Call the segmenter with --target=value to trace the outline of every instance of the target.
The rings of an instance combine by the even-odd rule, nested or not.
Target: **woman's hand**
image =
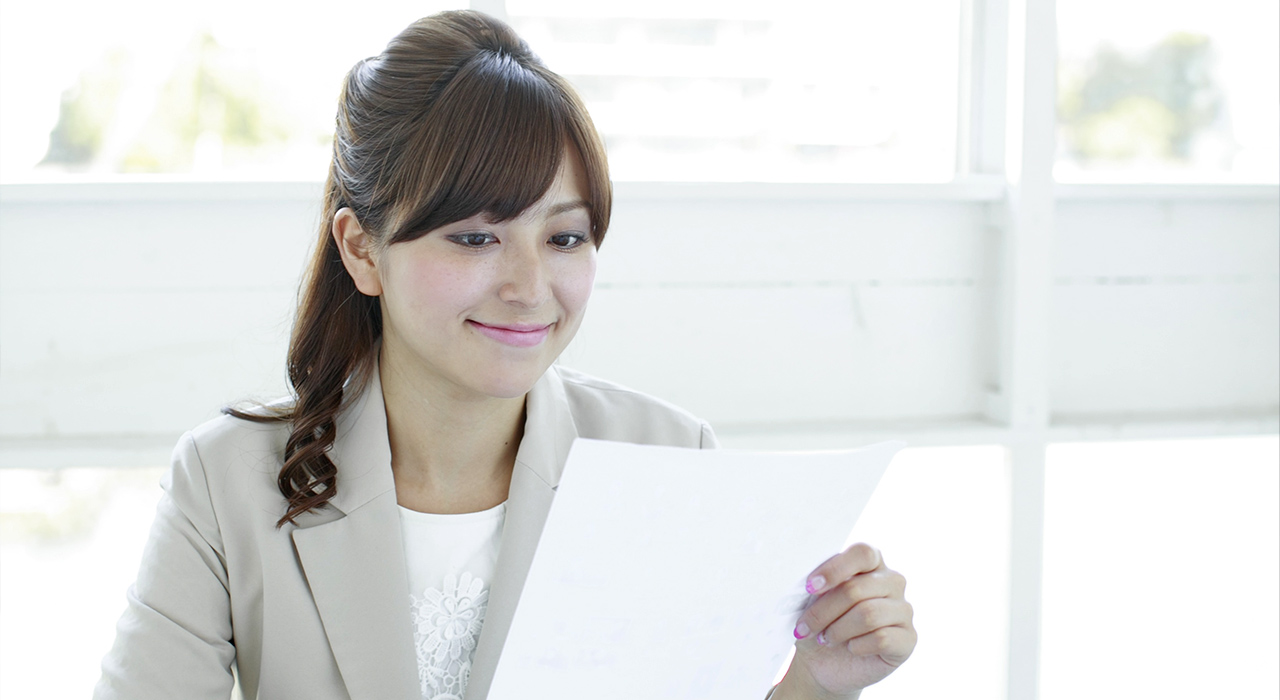
[[[856,698],[862,689],[885,678],[908,658],[916,645],[917,635],[912,623],[913,607],[904,599],[905,577],[885,567],[879,551],[865,544],[856,544],[822,564],[808,577],[807,590],[817,598],[802,615],[794,633],[797,638],[795,657],[773,700],[792,698]]]

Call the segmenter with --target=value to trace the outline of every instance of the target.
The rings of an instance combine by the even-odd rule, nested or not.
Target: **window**
[[[608,145],[615,180],[878,182],[946,182],[954,176],[959,84],[960,0],[922,0],[874,4],[799,0],[787,2],[716,0],[599,3],[576,0],[511,0],[505,4],[512,23],[546,62],[577,85]],[[469,3],[445,0],[365,5],[354,19],[344,5],[308,5],[306,10],[240,0],[214,5],[128,0],[113,4],[57,5],[0,0],[0,103],[28,107],[6,110],[0,121],[0,182],[112,178],[141,174],[182,174],[200,179],[321,180],[326,173],[337,96],[342,77],[356,61],[379,52],[390,38],[418,17]],[[55,27],[57,32],[31,32],[30,27]]]
[[[1154,0],[1074,0],[1057,4],[1059,29],[1059,141],[1055,177],[1062,182],[1235,182],[1274,183],[1280,181],[1280,65],[1280,6],[1272,0],[1224,0],[1215,3],[1161,2]]]
[[[607,143],[614,179],[698,181],[933,182],[950,181],[955,171],[960,13],[959,0],[915,0],[897,3],[842,3],[805,0],[785,3],[735,0],[677,0],[601,3],[574,0],[507,0],[511,22],[548,65],[576,84]]]
[[[1275,670],[1280,647],[1280,489],[1280,438],[1260,437],[1051,445],[1047,452],[1041,700],[1093,697],[1104,687],[1106,697],[1157,697],[1166,699],[1276,697],[1280,687]]]
[[[0,469],[0,597],[0,654],[5,670],[0,676],[0,698],[88,698],[100,675],[100,663],[114,639],[116,622],[126,606],[125,591],[135,578],[161,491],[158,485],[163,469],[100,468],[52,470]]]
[[[420,16],[468,4],[443,0],[362,4],[354,22],[350,4],[312,3],[302,6],[233,0],[215,4],[130,0],[112,3],[36,3],[0,0],[0,101],[6,108],[0,118],[0,181],[64,180],[76,176],[102,180],[130,174],[181,173],[204,179],[274,179],[321,180],[326,175],[337,97],[343,76],[359,59],[379,53],[389,39]]]

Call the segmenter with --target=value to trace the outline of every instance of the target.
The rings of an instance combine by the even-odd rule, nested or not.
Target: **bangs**
[[[438,227],[483,213],[497,221],[511,220],[537,202],[554,182],[567,146],[576,146],[584,163],[593,228],[607,228],[611,195],[607,172],[602,168],[603,148],[592,128],[587,136],[579,124],[587,114],[570,86],[540,66],[526,67],[504,52],[485,50],[460,66],[452,77],[433,86],[420,122],[408,124],[403,153],[391,156],[400,162],[393,170],[406,178],[392,189],[404,195],[394,205],[388,243],[411,241]]]

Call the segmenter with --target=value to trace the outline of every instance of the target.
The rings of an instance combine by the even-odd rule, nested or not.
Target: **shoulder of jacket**
[[[699,423],[703,421],[684,409],[657,397],[571,368],[556,365],[555,370],[562,380],[570,399],[594,395],[606,396],[611,400],[623,402],[649,408],[657,412],[664,412]]]
[[[263,535],[274,536],[276,520],[285,512],[284,497],[279,493],[278,478],[290,429],[289,422],[256,422],[224,414],[196,426],[183,435],[175,447],[172,466],[161,484],[182,510],[192,519],[206,518],[206,532],[217,532],[228,548]]]
[[[711,432],[706,422],[688,411],[655,396],[560,365],[553,365],[554,370],[562,381],[571,412],[582,436],[641,443],[674,444],[705,447]]]
[[[189,432],[198,443],[243,439],[262,439],[272,434],[282,432],[287,436],[289,429],[289,421],[259,422],[245,419],[226,413],[220,414],[192,428]],[[287,402],[277,401],[269,404],[237,409],[247,414],[266,417],[271,414],[271,409],[288,406]]]
[[[255,422],[224,413],[191,429],[179,444],[178,450],[193,450],[209,479],[247,468],[256,472],[277,473],[283,460],[284,448],[290,432],[290,423],[286,421],[268,422]],[[258,415],[267,415],[261,407],[246,412]]]

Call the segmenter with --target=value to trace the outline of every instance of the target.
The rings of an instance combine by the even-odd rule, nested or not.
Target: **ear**
[[[373,240],[362,228],[354,212],[349,208],[343,207],[336,212],[332,224],[332,234],[346,269],[360,292],[368,296],[377,297],[382,294],[382,287],[380,278],[372,252]]]

